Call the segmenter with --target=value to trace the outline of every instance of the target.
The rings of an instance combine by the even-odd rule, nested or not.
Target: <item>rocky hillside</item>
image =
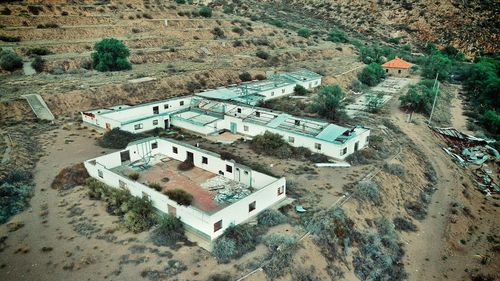
[[[402,37],[403,41],[433,42],[439,45],[451,45],[469,55],[476,55],[480,53],[493,53],[499,50],[500,43],[499,32],[500,20],[498,16],[500,9],[500,2],[492,0],[445,0],[439,1],[425,0],[288,0],[276,7],[279,15],[283,16],[283,10],[299,11],[317,19],[324,19],[342,26],[351,31],[375,38],[381,38]],[[264,5],[268,4],[272,7],[277,2],[269,0],[246,1],[244,10],[251,11],[259,8],[250,2]]]

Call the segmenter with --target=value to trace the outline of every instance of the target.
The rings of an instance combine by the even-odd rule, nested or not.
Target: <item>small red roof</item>
[[[387,68],[401,68],[406,69],[411,67],[413,65],[405,61],[398,57],[396,57],[396,58],[387,62],[382,65],[382,67]]]

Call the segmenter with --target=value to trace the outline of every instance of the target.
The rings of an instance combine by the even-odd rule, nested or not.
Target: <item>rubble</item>
[[[202,187],[212,191],[216,192],[214,199],[218,204],[227,203],[232,203],[237,201],[247,196],[252,193],[248,186],[219,175],[212,178],[201,184],[201,188]]]

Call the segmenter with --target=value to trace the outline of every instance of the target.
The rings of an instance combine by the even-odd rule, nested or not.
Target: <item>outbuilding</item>
[[[386,75],[391,76],[393,76],[404,77],[409,75],[409,69],[411,68],[412,64],[407,62],[404,60],[398,57],[396,57],[396,58],[385,63],[381,66],[384,68]]]

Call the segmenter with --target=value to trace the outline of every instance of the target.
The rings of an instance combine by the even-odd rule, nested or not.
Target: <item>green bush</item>
[[[257,220],[258,224],[259,224],[272,227],[286,222],[286,216],[284,215],[280,212],[276,210],[270,209],[266,209],[257,215]]]
[[[217,273],[210,275],[207,281],[230,281],[234,280],[230,274],[226,272],[222,273]]]
[[[329,33],[328,38],[329,41],[339,43],[344,43],[348,42],[348,39],[345,33],[345,32],[342,31],[337,29],[338,30],[333,30],[333,31]]]
[[[428,58],[424,63],[422,70],[422,76],[428,79],[435,79],[437,73],[439,74],[438,79],[441,81],[449,80],[453,65],[452,60],[448,57],[440,53],[436,53]]]
[[[410,86],[409,90],[405,94],[400,96],[399,99],[401,102],[401,107],[409,109],[409,110],[429,114],[432,108],[433,101],[436,94],[436,91],[432,89],[434,82],[433,80],[423,80],[415,85]],[[441,94],[438,90],[437,95]]]
[[[249,252],[254,250],[260,238],[260,234],[258,229],[247,224],[242,224],[238,225],[230,225],[219,238],[216,239],[214,243],[212,254],[220,263],[226,263],[233,259],[238,258]]]
[[[262,50],[257,50],[256,55],[259,58],[266,60],[268,60],[270,56],[269,53],[266,52]]]
[[[300,28],[297,32],[298,36],[300,36],[306,38],[310,37],[311,33],[311,31],[309,29],[305,28]]]
[[[393,223],[395,227],[395,229],[408,232],[415,232],[419,229],[417,227],[411,220],[401,216],[397,216],[393,219]]]
[[[248,72],[244,72],[239,75],[239,79],[244,82],[247,81],[252,81],[252,75]]]
[[[45,60],[40,57],[41,56],[36,56],[31,64],[32,67],[38,72],[42,72],[44,70],[45,66]]]
[[[60,28],[60,25],[56,23],[48,23],[46,24],[38,24],[37,27],[39,29],[43,29],[56,28]]]
[[[123,131],[118,128],[115,128],[109,131],[104,134],[102,138],[97,141],[98,145],[105,148],[122,149],[126,148],[129,143],[142,138],[145,138],[146,136],[142,134],[135,134],[125,131]]]
[[[320,90],[312,99],[310,107],[311,111],[316,113],[321,116],[331,120],[335,120],[344,115],[344,107],[342,101],[345,95],[341,88],[337,85],[330,85],[322,88]]]
[[[379,93],[368,93],[366,96],[366,104],[367,108],[370,113],[375,113],[379,112],[383,105],[383,100],[384,94],[381,92],[377,92]]]
[[[375,86],[385,77],[385,73],[383,69],[379,64],[375,63],[372,63],[368,65],[358,74],[358,77],[359,81],[369,86]]]
[[[264,134],[255,136],[251,141],[250,147],[256,152],[260,154],[264,154],[284,159],[292,156],[293,152],[292,148],[289,144],[284,141],[282,136],[276,133],[272,133],[267,130]]]
[[[0,67],[5,70],[9,71],[13,71],[15,70],[23,67],[23,62],[21,58],[15,53],[11,51],[0,51]]]
[[[129,70],[133,67],[128,60],[130,53],[129,49],[125,45],[122,41],[112,38],[105,38],[95,44],[94,49],[95,50],[92,54],[93,63],[96,70],[103,72],[112,71]]]
[[[274,25],[274,26],[282,28],[283,26],[284,28],[285,22],[283,20],[279,19],[274,19],[270,21],[270,24]]]
[[[177,4],[185,4],[186,2],[186,0],[175,0]]]
[[[154,223],[155,216],[154,209],[151,202],[148,198],[141,198],[133,196],[130,196],[125,204],[127,210],[123,217],[123,223],[126,228],[132,232],[137,233],[148,230]]]
[[[365,180],[367,181],[362,181],[358,183],[357,188],[354,194],[355,198],[356,198],[361,201],[370,201],[374,203],[376,205],[380,205],[381,203],[381,199],[379,190],[379,186],[376,182],[369,180]]]
[[[173,247],[177,242],[182,241],[186,239],[184,232],[184,228],[183,224],[179,219],[174,216],[170,214],[159,216],[156,228],[152,231],[151,235],[151,239],[156,246],[166,246]]]
[[[210,18],[212,15],[212,9],[206,6],[204,6],[199,9],[199,15],[206,18]]]
[[[164,194],[168,196],[169,198],[170,199],[176,202],[180,205],[187,206],[191,205],[193,198],[193,196],[189,193],[181,189],[175,188],[177,189],[170,189],[165,191]]]
[[[29,200],[33,194],[32,174],[30,171],[21,169],[13,169],[4,178],[0,180],[0,225],[8,221],[10,217],[24,210],[29,204]]]
[[[31,55],[37,55],[42,56],[52,54],[52,53],[48,48],[44,47],[39,47],[41,48],[31,48],[26,51],[26,55],[30,56]]]
[[[297,84],[294,88],[294,94],[299,96],[303,96],[308,94],[308,90],[304,87],[300,85]]]
[[[224,31],[219,27],[215,27],[211,32],[213,34],[214,34],[215,39],[219,38],[224,39],[222,38],[226,38]]]
[[[133,180],[136,181],[139,179],[140,175],[139,173],[135,172],[130,174],[129,173],[128,177]]]
[[[232,27],[232,32],[239,34],[241,37],[244,33],[244,30],[241,28],[237,26],[233,26],[235,27]]]
[[[160,184],[156,183],[150,183],[152,184],[147,185],[151,188],[159,192],[163,191],[162,190],[162,188]]]
[[[293,264],[293,258],[299,247],[299,242],[295,236],[291,236],[286,234],[271,234],[266,238],[265,243],[269,251],[266,260],[268,261],[263,267],[264,270],[267,276],[270,280],[275,280],[285,275],[290,272]]]
[[[404,179],[405,174],[405,170],[402,165],[398,164],[396,164],[384,163],[383,167],[384,171],[397,176],[401,178],[402,179]]]
[[[20,42],[21,40],[21,38],[16,36],[0,35],[0,41],[9,42]]]

